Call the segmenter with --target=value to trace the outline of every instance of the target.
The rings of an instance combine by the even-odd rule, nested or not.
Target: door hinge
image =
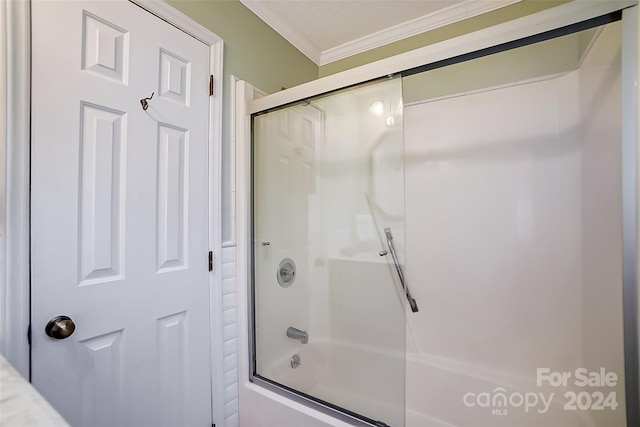
[[[211,251],[209,251],[208,256],[208,269],[210,272],[213,271],[213,261],[214,263],[213,252]]]
[[[29,324],[28,327],[27,331],[27,335],[28,345],[31,345],[31,324]]]
[[[214,92],[214,76],[212,75],[210,75],[209,84],[209,96],[213,96]]]

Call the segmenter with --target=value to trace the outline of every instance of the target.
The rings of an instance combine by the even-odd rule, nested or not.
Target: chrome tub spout
[[[307,344],[308,342],[308,333],[305,331],[303,331],[293,327],[289,327],[286,332],[287,336],[290,338],[298,340],[303,344]]]

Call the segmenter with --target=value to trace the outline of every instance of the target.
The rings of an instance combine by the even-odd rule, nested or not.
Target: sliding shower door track
[[[352,424],[355,426],[370,427],[394,427],[382,421],[372,419],[363,415],[315,397],[293,388],[284,385],[257,374],[254,374],[252,380],[256,384],[260,385],[269,390],[333,417]]]

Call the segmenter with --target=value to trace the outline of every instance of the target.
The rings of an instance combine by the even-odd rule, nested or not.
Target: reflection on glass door
[[[404,426],[405,360],[405,309],[412,310],[400,278],[404,256],[404,174],[402,124],[401,79],[393,78],[315,98],[296,105],[258,115],[253,118],[253,224],[254,376],[361,420],[392,426]]]

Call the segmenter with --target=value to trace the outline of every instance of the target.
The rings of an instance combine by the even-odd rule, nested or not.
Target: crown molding
[[[385,45],[456,22],[498,9],[519,2],[523,0],[467,0],[449,7],[393,26],[354,40],[333,48],[322,51],[314,44],[271,9],[267,2],[256,0],[240,0],[240,2],[306,56],[316,64],[320,66]]]
[[[523,0],[467,0],[449,7],[379,31],[322,52],[318,65],[322,66],[332,62],[401,40],[444,26],[507,6]]]
[[[277,32],[290,43],[317,65],[320,65],[322,51],[310,41],[302,34],[295,29],[285,20],[271,9],[265,2],[258,0],[239,0],[240,2],[263,21]]]

